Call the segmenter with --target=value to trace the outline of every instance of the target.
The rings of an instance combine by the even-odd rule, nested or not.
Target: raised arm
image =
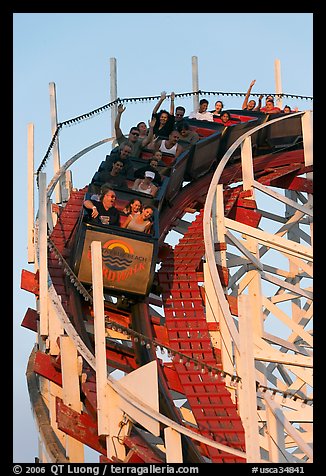
[[[137,190],[138,186],[140,183],[142,179],[138,178],[134,181],[133,187],[132,185],[132,190]]]
[[[175,93],[173,92],[171,92],[170,101],[170,113],[173,117],[174,113],[174,107]]]
[[[261,108],[263,95],[260,95],[258,100],[258,104],[254,109],[254,111],[260,111]]]
[[[159,150],[162,142],[162,139],[159,139],[155,140],[153,150],[154,148],[154,153]]]
[[[152,117],[152,119],[148,122],[149,126],[149,131],[147,136],[143,139],[142,143],[142,147],[146,147],[150,142],[152,142],[154,136],[153,129],[154,126],[156,122],[156,119]]]
[[[161,96],[158,102],[154,108],[152,112],[152,116],[154,116],[156,114],[164,100],[165,100],[166,96],[166,92],[164,90],[161,94]]]
[[[252,80],[247,91],[245,98],[242,105],[242,109],[245,109],[247,106],[249,97],[251,93],[251,90],[254,85],[256,81],[257,80]]]
[[[119,105],[118,106],[118,110],[114,125],[115,129],[116,139],[117,139],[124,135],[123,134],[121,129],[120,126],[121,116],[123,112],[124,112],[126,108],[121,104]]]

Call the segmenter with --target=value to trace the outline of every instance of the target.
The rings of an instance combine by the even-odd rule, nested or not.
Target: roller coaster
[[[189,118],[190,126],[201,138],[177,158],[163,155],[161,167],[163,182],[156,197],[124,189],[116,189],[118,210],[122,209],[133,196],[155,206],[153,233],[149,235],[117,227],[90,223],[82,204],[90,194],[88,185],[78,191],[68,182],[65,198],[54,211],[51,197],[73,163],[92,150],[115,139],[108,138],[91,145],[68,160],[47,184],[42,168],[38,168],[39,208],[33,227],[36,269],[34,273],[22,269],[21,288],[36,295],[36,309],[28,309],[21,324],[39,336],[29,359],[26,373],[29,393],[40,442],[40,462],[81,463],[85,461],[85,445],[98,453],[99,462],[136,464],[149,463],[309,463],[313,462],[312,441],[312,357],[312,193],[312,110],[286,114],[268,114],[233,109],[228,111],[235,123],[229,126]],[[145,151],[139,159],[132,158],[134,170],[143,165],[147,157]],[[181,237],[175,245],[169,244],[167,238],[172,229]],[[54,134],[51,146],[59,139]]]

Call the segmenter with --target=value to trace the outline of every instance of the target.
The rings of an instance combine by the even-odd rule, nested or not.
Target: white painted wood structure
[[[210,309],[210,321],[214,315],[221,328],[223,369],[236,368],[243,379],[236,392],[242,421],[246,429],[246,443],[247,461],[256,462],[258,454],[272,462],[299,462],[303,457],[306,462],[312,462],[312,407],[306,406],[304,410],[305,417],[302,422],[302,401],[294,401],[288,397],[297,392],[312,398],[312,369],[313,365],[312,310],[313,296],[312,292],[313,262],[312,240],[310,234],[313,214],[312,197],[301,193],[275,190],[259,183],[254,178],[250,136],[265,125],[255,128],[238,139],[221,160],[213,177],[206,201],[204,213],[204,233],[207,264],[204,269],[207,302],[213,303]],[[243,190],[251,191],[249,198],[256,201],[258,210],[263,216],[258,229],[223,217],[223,194],[219,179],[224,168],[234,151],[241,144],[241,161]],[[308,110],[302,116],[305,145],[305,165],[312,164],[312,113]],[[217,273],[216,263],[222,263],[228,267],[230,277],[228,287],[223,289]],[[239,318],[232,315],[226,299],[226,295],[237,297],[239,308]],[[214,243],[227,243],[227,250],[220,253],[214,252]],[[265,391],[265,387],[277,389],[275,396]],[[287,119],[283,117],[268,122],[271,123]]]

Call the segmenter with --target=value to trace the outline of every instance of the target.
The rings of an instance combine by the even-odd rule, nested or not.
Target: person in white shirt
[[[211,112],[207,111],[209,102],[205,99],[201,99],[199,103],[199,109],[198,111],[194,111],[190,113],[189,118],[190,119],[194,118],[200,120],[205,120],[207,121],[214,122],[213,115]]]
[[[163,155],[165,154],[174,155],[176,159],[184,150],[178,143],[179,138],[180,140],[180,134],[178,130],[174,130],[169,134],[169,138],[165,141],[164,139],[156,141],[155,146],[155,151],[159,150],[160,151],[161,151]]]
[[[143,179],[139,178],[135,180],[132,190],[138,191],[141,192],[155,196],[157,191],[158,191],[158,187],[153,184],[152,182],[155,176],[155,173],[151,171],[146,171]]]

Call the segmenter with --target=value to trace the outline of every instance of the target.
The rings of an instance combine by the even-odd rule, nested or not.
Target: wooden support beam
[[[106,443],[105,438],[101,438],[98,434],[97,429],[97,422],[91,418],[89,414],[76,412],[71,408],[63,403],[62,399],[58,398],[56,400],[56,416],[59,429],[93,449],[106,456]]]
[[[48,260],[47,237],[47,204],[46,181],[46,174],[41,172],[39,175],[39,237],[38,241],[39,261],[39,312],[40,316],[39,331],[39,335],[44,338],[48,336],[49,325],[48,324],[48,265],[47,260]]]
[[[39,296],[39,270],[35,273],[23,269],[21,275],[21,286],[20,284],[21,289],[25,290],[34,294],[36,295],[34,296]]]
[[[38,314],[36,310],[29,308],[28,308],[22,321],[21,326],[31,330],[35,332],[37,332],[37,326]]]
[[[177,431],[169,427],[164,429],[164,433],[166,452],[166,463],[183,463],[181,436]]]
[[[82,403],[80,400],[79,369],[77,350],[73,342],[69,336],[60,336],[61,363],[62,369],[63,397],[64,403],[77,412],[81,413],[82,407]],[[77,439],[70,436],[67,440],[67,452],[69,459],[73,463],[80,463],[84,462],[84,451],[83,444]]]
[[[256,463],[260,461],[259,441],[257,438],[258,429],[257,414],[257,406],[255,370],[253,349],[254,345],[253,338],[253,324],[254,320],[252,315],[249,296],[244,295],[238,296],[239,310],[239,327],[240,347],[239,352],[241,357],[239,360],[239,373],[242,378],[242,386],[239,391],[239,405],[241,418],[245,431],[245,438],[247,459],[247,463]]]
[[[36,351],[33,364],[33,371],[39,375],[53,382],[59,386],[62,386],[62,375],[60,371],[56,367],[55,363],[55,359],[48,354],[40,351]]]
[[[103,291],[102,258],[102,253],[101,242],[94,240],[91,244],[92,270],[93,294],[94,322],[95,355],[96,357],[96,382],[98,421],[98,431],[99,435],[109,435],[108,409],[110,404],[108,397],[107,386],[107,373],[106,350],[106,340]]]

